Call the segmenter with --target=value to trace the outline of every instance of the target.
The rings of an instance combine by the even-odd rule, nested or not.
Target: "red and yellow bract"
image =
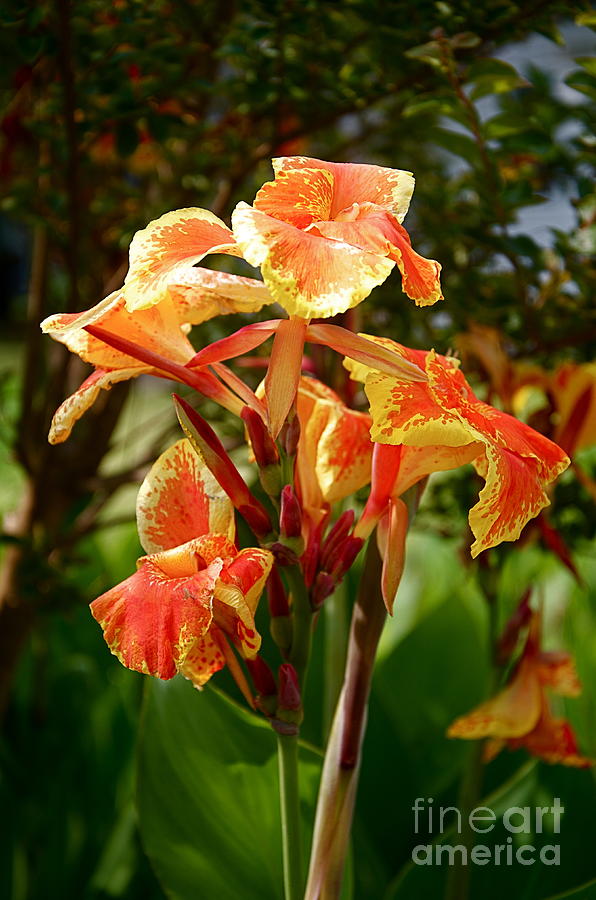
[[[247,658],[254,658],[260,647],[260,637],[255,629],[254,613],[274,559],[269,551],[257,548],[238,550],[233,542],[235,528],[232,504],[186,440],[181,440],[159,457],[143,483],[137,502],[137,516],[140,539],[148,555],[138,559],[136,573],[91,603],[91,611],[101,626],[110,649],[129,668],[167,680],[180,672],[199,687],[227,662],[234,670],[238,668],[228,640]]]

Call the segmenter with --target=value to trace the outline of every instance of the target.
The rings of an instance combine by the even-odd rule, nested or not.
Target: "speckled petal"
[[[144,229],[136,233],[130,245],[130,265],[124,288],[127,309],[131,311],[147,308],[160,301],[167,291],[168,283],[174,277],[183,275],[206,255],[213,252],[241,255],[232,233],[222,221],[209,211],[197,208],[187,208],[170,212],[153,221]]]
[[[232,542],[235,534],[234,510],[231,502],[187,440],[182,439],[166,450],[154,464],[141,486],[137,499],[137,526],[141,543],[147,554],[172,548],[211,532],[224,535]]]
[[[223,564],[220,559],[200,571],[189,545],[184,548],[177,548],[178,559],[165,567],[156,555],[140,559],[138,571],[122,583],[104,594],[91,604],[91,611],[103,630],[105,639],[111,650],[126,667],[164,679],[172,678],[196,640],[206,634],[212,622],[212,601],[215,584]],[[171,574],[173,569],[178,573],[175,577]]]
[[[281,157],[273,160],[273,167],[277,178],[283,172],[294,171],[302,169],[319,169],[330,173],[334,180],[333,199],[329,219],[354,203],[372,202],[392,212],[400,223],[406,214],[414,188],[415,181],[412,172],[367,164],[353,163],[334,163],[306,157]]]
[[[253,265],[260,266],[263,278],[272,295],[289,314],[307,319],[317,317],[331,317],[357,305],[379,284],[387,278],[393,266],[390,260],[337,241],[332,241],[303,231],[251,207],[241,202],[236,208],[232,218],[234,233],[246,259]]]
[[[258,312],[266,305],[274,302],[265,284],[258,279],[238,276],[227,273],[199,267],[193,267],[168,284],[168,293],[174,304],[179,322],[184,324],[197,325],[216,316],[236,313],[251,314]]]
[[[330,218],[333,194],[334,178],[331,173],[322,169],[301,168],[294,170],[288,169],[277,172],[275,181],[264,184],[255,197],[254,208],[273,217],[302,229],[318,220]]]

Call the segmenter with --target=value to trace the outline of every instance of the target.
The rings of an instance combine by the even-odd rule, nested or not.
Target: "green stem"
[[[284,886],[284,900],[301,900],[303,887],[301,841],[301,832],[298,772],[298,735],[286,735],[277,733],[278,750],[282,831]]]
[[[288,656],[288,660],[294,667],[298,675],[300,687],[303,695],[305,684],[306,674],[310,656],[312,637],[312,612],[307,589],[300,568],[296,566],[288,566],[284,570],[289,586],[292,599],[292,618],[293,624],[292,643]]]

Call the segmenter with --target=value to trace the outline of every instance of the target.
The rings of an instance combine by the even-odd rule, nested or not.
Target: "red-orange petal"
[[[282,157],[272,160],[277,179],[281,173],[303,169],[315,169],[327,171],[333,176],[333,198],[329,218],[333,218],[340,212],[354,203],[371,202],[391,211],[401,222],[407,211],[414,188],[414,178],[411,172],[374,165],[357,163],[336,163],[305,157]]]
[[[254,208],[301,229],[318,220],[329,218],[331,213],[334,179],[332,174],[322,169],[302,168],[298,170],[284,170],[276,173],[275,181],[264,184],[255,197]]]
[[[147,553],[154,553],[176,547],[210,532],[225,535],[231,542],[235,534],[234,510],[231,502],[209,470],[200,459],[188,440],[182,439],[162,453],[147,475],[139,491],[137,499],[137,525],[141,544]]]
[[[220,219],[207,210],[195,208],[187,208],[170,212],[153,221],[144,229],[136,233],[130,245],[130,266],[125,281],[124,293],[128,310],[133,311],[150,307],[162,299],[173,277],[183,275],[206,255],[213,252],[241,255],[232,233]]]
[[[264,386],[271,437],[276,439],[294,402],[301,373],[301,367],[307,324],[305,320],[297,316],[280,322],[275,335],[268,368],[264,382]]]
[[[103,629],[105,640],[112,651],[126,667],[164,679],[173,677],[196,640],[206,634],[212,622],[212,601],[215,584],[224,563],[220,560],[199,571],[191,551],[187,549],[183,560],[177,562],[178,569],[188,574],[173,577],[154,555],[140,559],[138,571],[122,583],[101,596],[91,604],[91,612]]]

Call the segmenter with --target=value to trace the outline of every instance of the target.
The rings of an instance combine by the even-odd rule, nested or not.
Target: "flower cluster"
[[[402,496],[432,473],[471,463],[486,483],[468,517],[474,537],[472,556],[519,536],[526,523],[548,504],[548,487],[570,462],[561,448],[515,418],[477,399],[454,358],[406,347],[382,337],[357,334],[326,320],[357,305],[398,266],[404,293],[419,306],[441,301],[440,265],[415,253],[403,224],[415,183],[409,172],[361,164],[331,163],[304,157],[274,159],[275,179],[260,188],[252,205],[240,202],[231,216],[232,228],[205,209],[184,209],[166,213],[132,238],[129,269],[123,287],[86,312],[50,316],[41,327],[95,369],[55,413],[49,441],[62,442],[102,389],[142,373],[172,379],[213,400],[242,420],[265,496],[258,500],[208,423],[184,399],[175,399],[184,438],[160,456],[140,488],[137,506],[138,531],[145,552],[134,574],[90,604],[111,649],[127,667],[165,679],[179,672],[200,687],[226,663],[252,706],[256,704],[283,734],[297,727],[301,716],[300,694],[312,617],[345,576],[373,530],[383,559],[382,594],[390,612],[403,566],[403,548],[409,513]],[[551,725],[541,686],[561,687],[561,669],[537,651],[532,636],[510,687],[490,704],[453,726],[451,734],[515,740],[532,731],[531,751]],[[370,411],[352,410],[324,381],[302,374],[304,346],[309,343],[327,346],[342,356],[353,380],[363,383]],[[273,303],[288,315],[250,324],[198,351],[188,339],[192,326],[227,313],[255,314]],[[273,337],[268,369],[260,389],[253,391],[225,362],[251,352]],[[267,583],[272,632],[283,658],[276,677],[261,656],[254,612]],[[240,257],[260,270],[262,281],[197,266],[208,253]],[[522,726],[500,727],[499,708],[508,706],[522,682],[532,696]],[[253,531],[255,546],[241,549],[236,544],[235,510]],[[355,492],[368,491],[364,508],[339,509]]]

